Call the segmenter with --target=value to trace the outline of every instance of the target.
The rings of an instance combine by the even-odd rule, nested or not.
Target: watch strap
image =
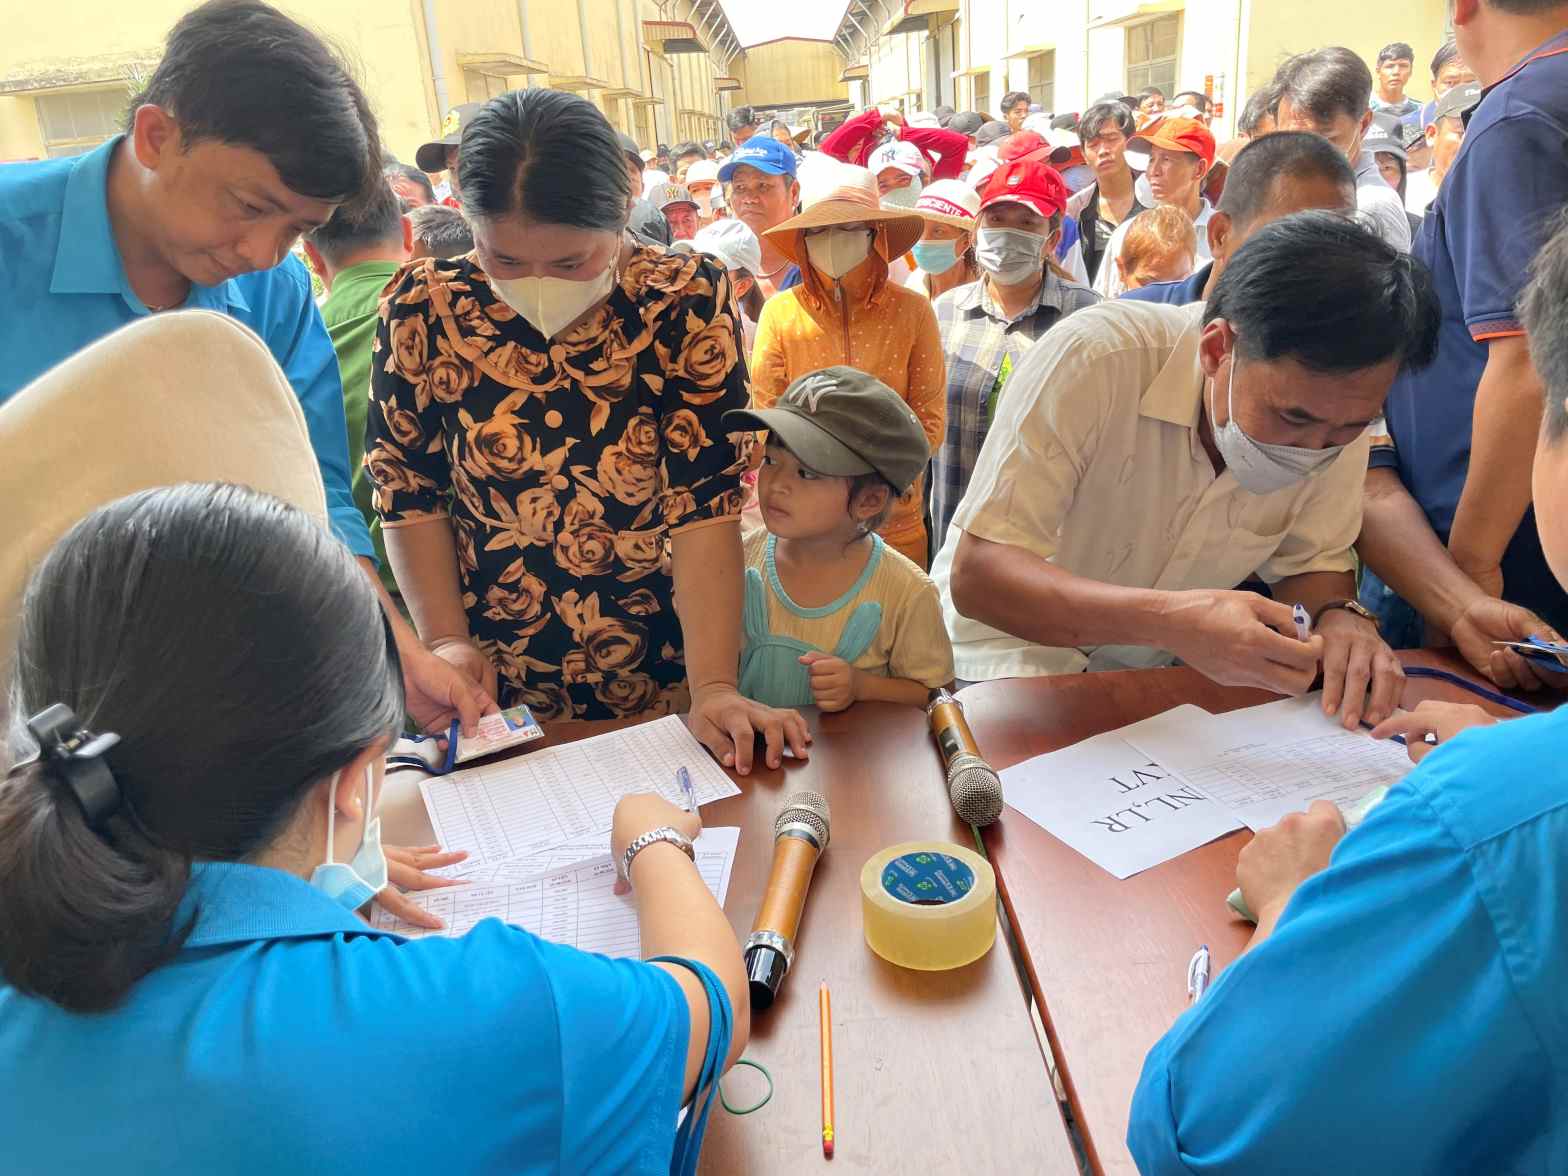
[[[1381,634],[1381,624],[1379,618],[1372,612],[1355,599],[1333,600],[1321,606],[1314,614],[1311,622],[1315,629],[1323,616],[1329,612],[1337,610],[1344,610],[1371,622],[1376,630]]]
[[[695,861],[694,847],[691,841],[677,829],[672,826],[667,825],[652,830],[641,835],[629,843],[617,865],[618,872],[622,880],[630,882],[629,871],[634,858],[644,849],[653,844],[660,842],[667,842],[675,845],[683,851],[691,860]]]

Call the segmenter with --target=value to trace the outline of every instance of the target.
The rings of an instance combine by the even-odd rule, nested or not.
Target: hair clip
[[[97,830],[123,806],[123,794],[103,755],[120,741],[115,733],[94,734],[83,727],[72,710],[62,704],[53,704],[27,721],[26,728],[39,745],[42,763],[69,787],[79,803],[89,826]]]

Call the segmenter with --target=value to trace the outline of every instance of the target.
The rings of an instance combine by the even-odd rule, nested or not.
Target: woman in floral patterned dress
[[[745,366],[738,356],[738,322],[725,269],[705,257],[638,246],[624,231],[633,196],[615,132],[589,102],[562,92],[528,89],[492,98],[465,128],[460,154],[464,211],[473,224],[476,250],[464,259],[415,261],[395,277],[384,298],[373,363],[365,458],[394,570],[422,638],[440,655],[494,688],[503,706],[526,702],[542,720],[692,712],[692,730],[725,763],[749,770],[755,735],[764,735],[769,766],[776,766],[785,743],[801,755],[808,739],[800,716],[746,701],[735,691],[741,610],[740,482],[752,438],[726,432],[720,417],[748,402]]]

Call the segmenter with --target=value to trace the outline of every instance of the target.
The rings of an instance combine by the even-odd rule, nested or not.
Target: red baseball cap
[[[1023,159],[1062,163],[1070,157],[1070,151],[1061,145],[1054,145],[1037,132],[1022,131],[1002,139],[997,152],[1003,162]]]
[[[1159,120],[1129,140],[1128,149],[1145,153],[1154,147],[1197,154],[1207,166],[1212,165],[1215,157],[1216,145],[1212,133],[1199,121],[1189,118],[1168,118]]]
[[[1065,209],[1069,196],[1066,186],[1058,172],[1048,164],[1036,159],[1017,159],[1003,164],[992,176],[981,193],[981,212],[993,205],[1005,202],[1019,203],[1031,208],[1043,217],[1049,218]]]

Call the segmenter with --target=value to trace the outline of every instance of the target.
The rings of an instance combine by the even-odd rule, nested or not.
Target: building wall
[[[681,55],[667,61],[643,47],[642,22],[661,15],[653,0],[587,0],[588,47],[584,60],[583,26],[576,0],[280,0],[280,7],[336,45],[355,69],[378,117],[386,145],[402,159],[411,159],[416,146],[436,134],[448,107],[526,84],[544,84],[549,76],[574,77],[588,74],[611,87],[665,100],[643,120],[667,143],[679,124],[703,130],[702,137],[715,137],[728,104],[712,84],[720,64],[708,54]],[[8,6],[6,35],[0,38],[0,86],[68,85],[84,77],[124,79],[127,99],[137,77],[157,60],[167,30],[196,0],[57,0],[50,4]],[[33,89],[0,93],[0,161],[41,157],[45,150]],[[585,91],[619,129],[637,134],[637,108],[629,97]],[[508,65],[463,68],[460,54],[540,62],[548,74],[514,73]],[[669,19],[686,19],[689,4],[665,4]]]
[[[869,86],[873,102],[880,105],[897,105],[910,112],[924,107],[924,95],[927,89],[925,63],[928,37],[920,34],[903,34],[879,39],[869,59],[870,73]],[[915,94],[922,95],[918,100],[910,97]]]
[[[748,47],[743,63],[737,63],[734,73],[744,83],[736,104],[777,106],[845,100],[849,97],[848,84],[840,80],[845,66],[844,59],[830,42],[791,38]]]
[[[1325,43],[1341,44],[1360,54],[1374,70],[1377,50],[1393,41],[1405,41],[1414,48],[1415,62],[1409,89],[1413,95],[1423,99],[1431,97],[1429,60],[1448,37],[1445,0],[1381,0],[1376,5],[1337,0],[1332,14],[1315,13],[1313,5],[1278,4],[1263,0],[1251,0],[1252,21],[1245,56],[1247,93],[1266,82],[1286,55]],[[1326,29],[1335,30],[1332,40],[1322,41]]]
[[[1029,53],[1054,51],[1054,110],[1082,110],[1099,95],[1126,90],[1128,31],[1146,22],[1178,16],[1180,24],[1175,83],[1178,88],[1208,89],[1224,111],[1215,121],[1218,135],[1227,137],[1245,97],[1268,80],[1284,56],[1332,43],[1344,44],[1372,64],[1379,48],[1393,39],[1411,42],[1417,59],[1411,92],[1424,98],[1428,93],[1426,64],[1446,35],[1446,0],[1388,0],[1372,6],[1361,0],[1077,0],[1051,4],[1017,0],[959,0],[953,21],[933,16],[930,32],[878,38],[863,56],[870,69],[869,98],[876,103],[902,101],[907,109],[931,108],[952,94],[959,109],[973,109],[977,91],[986,90],[986,114],[997,118],[1004,93],[1029,88]],[[938,80],[929,69],[930,56],[941,39],[951,36],[956,43],[955,59]]]

